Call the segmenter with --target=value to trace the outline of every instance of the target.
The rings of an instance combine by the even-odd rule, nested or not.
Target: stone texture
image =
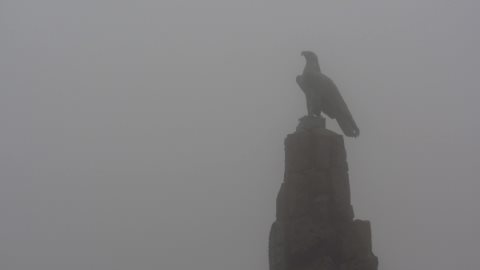
[[[313,156],[314,153],[312,147],[311,149],[312,135],[307,132],[298,132],[293,134],[288,135],[285,141],[285,169],[287,175],[294,173],[298,173],[313,168],[314,161]]]
[[[311,194],[310,190],[306,184],[300,185],[294,182],[284,182],[281,187],[277,197],[277,219],[284,220],[306,215],[311,211],[310,206],[311,208]]]
[[[286,270],[286,264],[285,260],[286,258],[285,247],[285,235],[282,223],[278,222],[274,222],[271,227],[270,231],[269,242],[269,270]]]
[[[285,177],[277,197],[277,210],[276,219],[271,228],[269,242],[269,256],[270,270],[373,270],[378,269],[378,260],[372,251],[370,222],[361,220],[354,220],[354,214],[351,202],[347,159],[343,137],[325,128],[324,118],[303,117],[300,121],[296,131],[285,138]]]
[[[324,129],[325,127],[325,118],[321,117],[304,116],[300,120],[299,118],[299,123],[296,130],[297,132],[300,131],[308,131],[315,128],[319,128]]]

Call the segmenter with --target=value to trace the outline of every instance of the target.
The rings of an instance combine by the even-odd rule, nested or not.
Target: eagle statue
[[[308,116],[313,117],[320,117],[321,111],[331,118],[336,119],[344,134],[349,137],[355,137],[359,136],[359,130],[344,100],[334,82],[328,77],[321,73],[317,57],[315,53],[310,51],[304,51],[300,54],[305,57],[306,63],[302,75],[298,75],[296,78],[297,83],[305,94],[307,105]]]

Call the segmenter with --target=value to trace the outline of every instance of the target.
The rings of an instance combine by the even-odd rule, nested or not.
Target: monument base
[[[298,131],[305,130],[309,130],[313,128],[321,128],[325,129],[326,125],[326,120],[324,117],[320,116],[309,116],[307,115],[299,119],[299,123],[296,130]]]
[[[378,260],[372,251],[370,223],[368,221],[354,220],[354,214],[350,199],[350,191],[347,160],[343,137],[325,128],[325,118],[306,116],[300,120],[295,133],[289,134],[285,140],[285,177],[277,197],[277,208],[276,219],[271,228],[269,240],[269,256],[270,270],[377,270]]]

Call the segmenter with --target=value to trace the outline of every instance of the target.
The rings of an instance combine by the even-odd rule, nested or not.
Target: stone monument
[[[325,129],[325,119],[320,114],[321,109],[315,113],[311,113],[313,104],[306,92],[309,115],[300,119],[296,131],[285,138],[285,168],[284,179],[277,197],[276,208],[276,220],[271,227],[269,239],[269,260],[270,270],[377,270],[378,260],[372,251],[371,230],[369,221],[354,219],[354,214],[350,199],[350,190],[347,159],[343,136],[329,130]],[[353,129],[348,130],[349,134],[358,135],[358,128],[350,116]],[[304,83],[301,88],[310,91],[324,91]]]

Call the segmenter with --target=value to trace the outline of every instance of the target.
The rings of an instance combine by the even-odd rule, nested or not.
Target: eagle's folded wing
[[[315,89],[322,92],[322,96],[321,103],[322,111],[331,118],[336,119],[343,132],[346,136],[353,137],[359,136],[359,129],[354,120],[345,102],[338,89],[332,80],[326,76],[318,72],[313,81],[312,82]]]

